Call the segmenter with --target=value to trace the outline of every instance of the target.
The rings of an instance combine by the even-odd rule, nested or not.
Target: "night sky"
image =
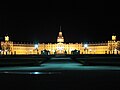
[[[2,38],[6,34],[10,36],[10,40],[15,41],[17,41],[22,42],[20,41],[30,42],[35,41],[48,43],[49,42],[56,42],[56,38],[57,38],[60,27],[61,26],[64,38],[65,38],[65,42],[89,42],[87,41],[94,42],[111,40],[111,35],[113,34],[117,35],[117,39],[120,40],[120,16],[119,12],[120,7],[118,2],[88,2],[84,0],[82,1],[74,1],[76,0],[66,2],[64,1],[59,0],[53,1],[49,1],[43,0],[43,2],[21,2],[5,4],[0,4],[0,40],[2,40]]]

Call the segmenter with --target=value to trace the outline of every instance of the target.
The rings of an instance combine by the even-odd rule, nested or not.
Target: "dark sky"
[[[100,1],[94,2],[90,2],[84,1],[86,0],[80,1],[81,0],[75,1],[76,0],[66,2],[64,1],[58,0],[54,1],[50,1],[42,0],[45,2],[21,2],[5,4],[0,4],[0,37],[2,37],[7,34],[10,36],[10,40],[17,41],[27,41],[50,42],[56,42],[56,39],[59,31],[60,25],[62,28],[63,35],[65,39],[65,42],[74,42],[99,41],[105,41],[110,40],[113,33],[117,35],[117,39],[119,39],[120,41],[120,16],[119,12],[120,7],[118,2],[98,2]]]

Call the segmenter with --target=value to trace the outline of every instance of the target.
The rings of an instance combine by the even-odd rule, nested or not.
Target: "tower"
[[[57,38],[57,42],[60,43],[64,42],[64,37],[62,36],[61,27],[60,25],[60,29],[59,34]]]
[[[116,40],[116,36],[114,35],[112,35],[112,40],[115,41]]]
[[[5,36],[5,41],[8,42],[9,40],[9,36]]]

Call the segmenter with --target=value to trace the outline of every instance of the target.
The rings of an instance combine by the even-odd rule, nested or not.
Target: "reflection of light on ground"
[[[35,75],[40,74],[61,74],[61,72],[32,72],[26,71],[28,72],[15,71],[11,71],[5,72],[7,71],[3,72],[5,71],[1,72],[0,73],[15,74],[37,74]]]
[[[21,66],[7,67],[0,67],[0,72],[3,71],[12,71],[10,70],[17,71],[25,70],[30,71],[37,71],[46,70],[48,71],[53,70],[57,70],[55,71],[59,70],[57,71],[62,70],[120,70],[120,67],[118,66],[82,66],[82,64],[74,62],[68,62],[70,61],[64,62],[57,62],[51,61],[53,62],[48,63],[50,62],[46,63],[41,64],[43,65],[37,66]],[[39,72],[34,72],[34,74],[39,74]]]

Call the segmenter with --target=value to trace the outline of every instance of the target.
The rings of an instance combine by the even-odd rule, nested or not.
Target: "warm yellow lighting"
[[[57,42],[64,42],[64,41],[63,37],[61,38],[58,37]]]
[[[5,36],[5,41],[9,41],[9,37],[7,36]]]
[[[77,53],[84,54],[112,54],[112,53],[116,54],[120,54],[119,49],[118,45],[119,46],[120,46],[119,43],[120,41],[116,41],[116,36],[114,35],[112,35],[112,40],[108,41],[109,42],[93,43],[87,43],[89,44],[85,43],[86,44],[80,43],[64,43],[64,37],[62,35],[61,29],[57,38],[57,43],[47,43],[49,44],[41,43],[36,44],[28,43],[14,43],[13,41],[9,41],[9,38],[6,34],[5,39],[5,41],[1,41],[0,44],[1,45],[0,54],[4,54],[5,56],[5,53],[9,53],[13,55],[16,54],[16,55],[19,54],[39,54],[37,53],[41,54],[46,52],[46,50],[49,50],[48,55],[51,54],[72,54],[71,50],[72,51],[76,51]]]
[[[55,50],[51,50],[54,52],[55,52]]]
[[[59,32],[59,37],[62,37],[62,32]]]
[[[70,48],[70,52],[75,49]]]
[[[62,43],[60,42],[64,42],[64,37],[62,36],[62,32],[60,30],[57,40],[57,42]]]
[[[91,52],[93,50],[90,49],[89,51]]]
[[[112,40],[116,41],[114,40],[116,40],[116,36],[114,35],[112,36]]]

